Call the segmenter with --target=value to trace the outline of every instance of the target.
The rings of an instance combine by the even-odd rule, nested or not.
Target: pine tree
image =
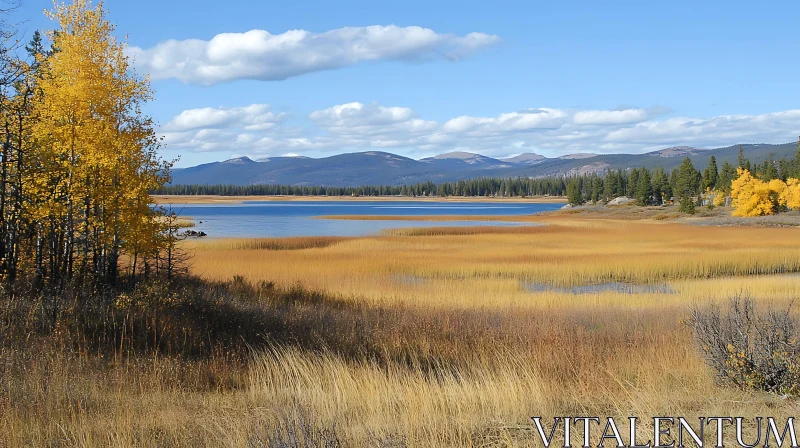
[[[623,173],[622,169],[618,169],[616,173],[617,179],[615,185],[616,190],[615,191],[615,197],[624,196],[626,191],[626,178]]]
[[[677,183],[679,176],[679,168],[674,168],[671,172],[669,177],[670,185],[672,189],[673,193],[673,197],[677,198]]]
[[[730,195],[732,181],[737,177],[736,168],[732,165],[729,162],[725,161],[722,166],[718,179],[717,183],[716,188],[722,191],[726,195]]]
[[[698,174],[690,159],[686,157],[678,168],[677,178],[675,184],[675,195],[680,201],[680,211],[686,213],[694,213],[694,203],[692,198],[697,192],[699,185]]]
[[[775,164],[774,158],[774,154],[770,153],[765,161],[763,166],[760,171],[761,177],[763,181],[768,181],[779,178],[779,174]]]
[[[668,200],[671,195],[671,190],[666,173],[663,168],[659,167],[653,171],[652,181],[653,197],[656,205],[661,205],[664,201]]]
[[[596,203],[602,200],[603,193],[604,191],[604,187],[603,178],[596,174],[594,174],[592,182],[592,202]]]
[[[647,168],[642,168],[639,172],[638,180],[635,197],[638,204],[642,206],[652,205],[652,200],[653,192],[650,173]]]
[[[679,204],[679,211],[683,213],[690,214],[694,214],[696,210],[695,202],[689,197],[681,197]]]
[[[616,175],[609,169],[606,172],[604,181],[603,200],[607,202],[614,198],[618,188]]]
[[[672,201],[672,199],[674,196],[674,192],[673,185],[671,180],[671,176],[665,172],[664,174],[665,180],[663,184],[662,198],[662,202]]]
[[[744,157],[744,154],[742,144],[741,146],[740,144],[737,158],[738,168],[742,168],[743,170],[752,171],[752,169],[750,161]]]
[[[578,179],[572,178],[567,184],[566,188],[568,203],[574,206],[583,204],[583,199],[580,186]]]
[[[638,185],[639,172],[637,168],[632,168],[629,173],[627,185],[625,195],[629,197],[634,198],[636,193],[636,189]]]
[[[708,165],[705,169],[702,176],[702,184],[701,186],[703,191],[715,188],[718,182],[719,174],[715,156],[711,155]]]
[[[795,157],[792,163],[792,172],[788,175],[795,178],[800,178],[800,137],[798,137],[798,142]]]

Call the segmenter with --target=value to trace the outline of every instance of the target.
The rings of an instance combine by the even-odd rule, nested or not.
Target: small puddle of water
[[[403,284],[409,286],[419,286],[427,284],[428,280],[424,278],[413,275],[407,274],[403,274],[393,273],[391,277],[393,282],[399,284]]]
[[[627,294],[674,294],[677,292],[667,284],[653,285],[643,285],[624,282],[609,282],[591,285],[568,287],[559,287],[537,282],[522,282],[521,287],[530,292],[558,292],[576,295],[585,294],[594,294],[604,292],[615,292]]]

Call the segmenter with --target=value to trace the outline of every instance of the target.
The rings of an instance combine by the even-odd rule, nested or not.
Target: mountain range
[[[411,184],[429,181],[436,183],[481,177],[537,177],[599,173],[612,169],[624,169],[638,167],[662,167],[670,171],[679,165],[684,157],[689,157],[697,168],[704,168],[713,154],[719,167],[725,160],[735,165],[740,145],[750,162],[762,162],[772,154],[776,159],[795,156],[797,143],[781,144],[746,144],[711,149],[677,146],[642,154],[596,154],[580,153],[551,158],[532,153],[521,154],[510,158],[497,159],[470,152],[452,152],[418,160],[386,152],[375,151],[341,154],[323,158],[295,157],[273,157],[256,160],[243,157],[186,168],[174,168],[172,184],[240,185],[261,184],[332,186],[393,185]]]

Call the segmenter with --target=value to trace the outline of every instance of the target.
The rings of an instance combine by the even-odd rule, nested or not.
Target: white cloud
[[[485,135],[508,132],[522,132],[543,129],[557,128],[564,125],[568,116],[567,112],[557,109],[540,108],[502,114],[495,118],[462,116],[450,120],[445,123],[442,130],[447,133],[480,133]]]
[[[320,128],[337,135],[342,136],[360,137],[401,133],[407,136],[425,134],[435,131],[439,125],[435,121],[420,120],[411,108],[404,107],[386,107],[375,104],[365,104],[354,102],[312,112],[308,119]]]
[[[454,150],[473,151],[496,157],[523,152],[536,152],[551,156],[580,152],[595,153],[640,153],[677,145],[716,147],[740,143],[784,143],[800,134],[800,109],[757,115],[732,115],[707,118],[659,117],[666,109],[581,110],[538,108],[500,114],[494,117],[461,116],[442,122],[422,119],[409,107],[392,107],[354,102],[312,112],[302,126],[289,127],[279,118],[269,116],[269,106],[256,105],[245,108],[199,109],[180,114],[163,129],[169,148],[193,151],[227,151],[255,155],[293,154],[313,156],[352,151],[383,149],[414,157],[423,157]],[[268,124],[272,127],[259,127],[259,123]],[[206,127],[199,127],[199,123],[207,123]]]
[[[643,145],[673,144],[704,145],[709,146],[718,141],[732,144],[744,142],[782,142],[791,141],[800,128],[800,110],[785,111],[758,115],[731,115],[702,119],[678,117],[664,120],[643,122],[632,126],[613,130],[608,133],[605,139],[610,142],[621,143],[636,142]]]
[[[261,104],[254,104],[246,107],[229,107],[192,109],[183,111],[162,127],[162,130],[176,132],[207,128],[224,128],[234,126],[240,126],[248,130],[266,130],[285,120],[285,114],[276,114],[271,111],[269,105]]]
[[[649,109],[627,108],[628,109],[608,110],[594,110],[580,111],[575,113],[573,120],[576,124],[595,125],[616,125],[638,123],[652,118],[667,112],[666,108],[653,108]]]
[[[387,107],[376,105],[366,105],[356,102],[334,106],[330,108],[313,112],[308,117],[322,127],[340,127],[357,125],[358,126],[365,124],[370,125],[385,125],[409,120],[415,116],[414,112],[410,108],[404,107]]]
[[[164,41],[151,48],[129,47],[129,53],[134,59],[135,66],[155,79],[175,78],[186,83],[207,85],[240,79],[281,80],[308,73],[348,66],[364,61],[390,60],[403,61],[419,61],[439,59],[458,61],[500,41],[498,36],[475,32],[462,36],[437,33],[430,29],[414,26],[405,27],[376,25],[364,27],[345,27],[318,34],[303,30],[293,30],[275,35],[263,30],[253,30],[243,33],[230,33],[218,34],[208,41],[194,39]]]

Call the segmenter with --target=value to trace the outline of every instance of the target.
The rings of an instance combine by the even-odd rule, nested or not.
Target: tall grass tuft
[[[204,241],[200,248],[203,250],[270,250],[297,250],[328,247],[350,239],[345,237],[289,237],[285,238],[255,238],[233,239],[215,239]]]

